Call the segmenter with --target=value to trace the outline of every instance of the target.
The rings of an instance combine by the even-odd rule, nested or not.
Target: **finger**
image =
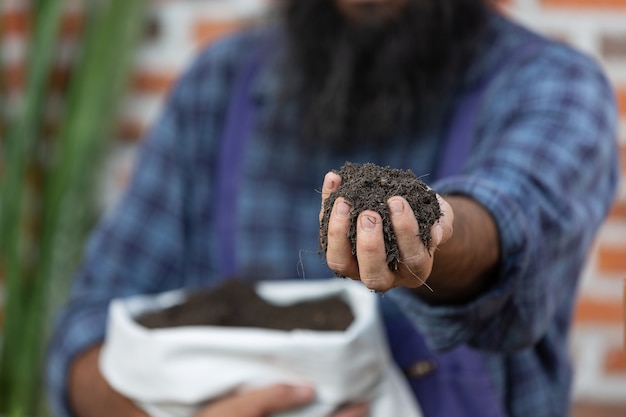
[[[326,256],[328,267],[340,275],[350,277],[354,279],[358,279],[359,274],[356,260],[352,251],[352,245],[348,237],[348,233],[350,224],[350,214],[351,206],[342,198],[337,198],[334,205],[328,224],[328,242]]]
[[[350,405],[331,415],[331,417],[364,417],[368,416],[370,411],[370,406],[366,402],[362,404],[358,404]]]
[[[439,202],[442,215],[440,219],[433,226],[431,233],[433,237],[433,242],[435,246],[446,243],[453,235],[454,212],[449,202],[437,194],[437,198]]]
[[[372,290],[383,292],[393,288],[394,277],[387,264],[387,259],[385,245],[383,235],[382,220],[380,216],[377,212],[370,210],[366,210],[360,214],[357,220],[357,235],[356,252],[360,279],[366,287]]]
[[[195,415],[195,417],[221,417],[226,416],[251,417],[264,417],[277,412],[284,411],[302,406],[311,402],[315,396],[313,389],[309,387],[279,384],[263,388],[254,390],[234,395],[230,397],[218,400],[212,403]]]
[[[275,385],[264,389],[258,390],[252,394],[259,402],[255,411],[257,415],[251,415],[254,417],[259,416],[259,417],[276,412],[283,411],[302,406],[309,403],[315,398],[315,394],[312,388],[304,386]],[[254,401],[247,401],[248,406]]]
[[[337,174],[333,172],[328,172],[325,176],[323,183],[322,190],[322,199],[321,206],[319,214],[319,220],[321,224],[324,212],[324,205],[326,200],[332,192],[336,191],[341,183],[341,177]]]
[[[337,190],[341,183],[341,177],[337,173],[333,172],[328,172],[325,176],[322,189],[322,199],[325,200],[333,192]]]
[[[400,257],[400,263],[399,270],[403,272],[398,275],[396,285],[400,285],[413,288],[423,285],[430,274],[432,270],[433,259],[429,248],[424,245],[420,236],[418,222],[408,202],[403,197],[393,197],[388,200],[388,204],[392,226],[397,243]]]

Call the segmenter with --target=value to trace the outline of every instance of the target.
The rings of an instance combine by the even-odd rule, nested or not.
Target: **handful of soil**
[[[137,318],[137,322],[147,328],[168,328],[186,326],[209,326],[254,327],[281,330],[306,329],[320,331],[345,331],[355,318],[348,304],[338,296],[300,302],[284,306],[275,305],[258,296],[252,284],[236,279],[229,279],[218,287],[191,292],[185,302],[168,308],[148,313]]]
[[[342,179],[340,187],[327,198],[324,203],[322,219],[320,225],[320,249],[326,254],[328,239],[328,224],[333,205],[338,196],[345,198],[351,205],[348,237],[352,244],[352,252],[356,255],[356,221],[359,214],[365,210],[373,210],[381,214],[388,267],[393,271],[397,271],[400,260],[396,237],[392,229],[387,202],[390,197],[399,196],[405,198],[411,207],[419,224],[420,236],[422,241],[427,248],[432,247],[431,227],[442,215],[441,209],[435,193],[410,170],[393,169],[389,167],[383,167],[368,163],[362,165],[350,162],[346,162],[337,173]]]

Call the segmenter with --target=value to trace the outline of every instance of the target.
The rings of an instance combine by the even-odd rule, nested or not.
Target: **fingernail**
[[[400,215],[403,213],[404,209],[404,205],[402,201],[398,199],[394,199],[389,202],[389,209],[392,215],[395,216]]]
[[[345,217],[349,214],[351,206],[348,204],[344,201],[343,201],[339,203],[338,202],[336,209],[336,215],[341,217]]]
[[[375,228],[376,223],[376,219],[370,216],[363,216],[361,220],[361,226],[364,231],[373,231]]]
[[[327,190],[334,191],[337,187],[337,183],[335,179],[334,180],[335,176],[331,174],[330,172],[326,174],[324,178],[323,187],[327,189]]]

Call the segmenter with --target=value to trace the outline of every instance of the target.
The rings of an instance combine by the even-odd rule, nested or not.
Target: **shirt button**
[[[433,360],[420,360],[405,368],[404,371],[405,375],[409,378],[420,378],[425,376],[429,374],[434,371],[437,367],[437,363]]]

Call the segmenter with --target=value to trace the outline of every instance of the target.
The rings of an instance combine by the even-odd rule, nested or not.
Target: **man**
[[[431,231],[436,251],[422,245],[417,223],[405,199],[396,196],[387,200],[403,266],[394,273],[387,268],[379,214],[367,210],[358,217],[356,255],[346,236],[350,202],[337,198],[330,218],[326,264],[304,256],[301,269],[308,279],[341,275],[362,281],[368,288],[386,293],[381,302],[395,359],[404,370],[425,416],[568,416],[571,376],[567,350],[567,338],[578,279],[592,240],[613,199],[617,180],[615,141],[616,112],[612,92],[597,65],[583,55],[531,33],[504,18],[480,0],[284,0],[280,21],[227,38],[202,53],[174,90],[163,115],[145,143],[134,179],[118,209],[96,230],[67,308],[62,314],[50,349],[48,377],[52,403],[58,415],[144,415],[129,401],[111,389],[97,370],[97,355],[103,339],[108,301],[116,297],[210,284],[235,274],[267,279],[297,278],[299,256],[318,249],[319,179],[347,160],[411,169],[439,193],[443,216]],[[210,403],[198,416],[265,416],[306,403],[315,396],[309,388],[279,386]],[[341,177],[328,173],[321,189],[322,201],[340,185]],[[356,404],[335,414],[342,417],[367,415],[367,405]]]

